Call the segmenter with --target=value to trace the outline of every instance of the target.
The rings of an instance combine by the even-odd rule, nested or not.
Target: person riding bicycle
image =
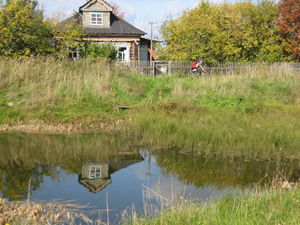
[[[192,72],[200,72],[201,75],[203,70],[204,73],[205,72],[207,71],[203,68],[202,64],[203,60],[201,59],[199,59],[198,63],[197,61],[193,62],[193,64],[191,66]]]

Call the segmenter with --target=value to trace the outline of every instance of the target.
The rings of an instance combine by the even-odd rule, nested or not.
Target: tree
[[[97,59],[95,58],[100,57],[110,59],[115,59],[117,55],[117,51],[113,45],[108,43],[109,44],[102,44],[92,43],[87,47],[86,54],[90,56],[91,56],[92,59]]]
[[[44,55],[50,51],[49,46],[49,41],[52,37],[51,30],[50,26],[43,21],[43,11],[37,8],[37,1],[21,0],[11,0],[5,3],[0,10],[0,55],[1,55],[19,58],[25,58],[31,55],[37,55],[39,54]]]
[[[123,19],[125,18],[125,13],[120,11],[120,9],[119,5],[111,1],[110,0],[110,4],[112,5],[113,10],[113,14],[114,14],[119,17]]]
[[[234,49],[236,50],[236,59],[240,61],[261,61],[274,62],[284,60],[283,49],[280,38],[280,33],[276,25],[277,4],[273,1],[263,1],[255,4],[252,2],[246,2],[236,3],[229,6],[230,20],[231,22],[227,23],[227,27],[230,39]]]
[[[77,23],[77,20],[74,16],[62,22],[59,21],[54,19],[50,21],[45,21],[50,24],[53,36],[55,40],[55,49],[53,53],[61,57],[68,56],[70,52],[79,50],[80,51],[84,46],[83,47],[84,43],[83,44],[82,39],[84,36],[84,30],[83,30],[81,25]],[[75,16],[77,15],[76,13]]]
[[[278,21],[277,24],[282,32],[282,39],[285,50],[289,56],[291,60],[293,60],[300,61],[300,5],[299,0],[282,0],[279,5]]]
[[[271,0],[266,0],[255,4],[250,1],[233,3],[235,4],[227,3],[215,4],[203,1],[195,8],[188,11],[184,11],[182,15],[175,20],[171,18],[165,21],[161,27],[161,32],[166,42],[166,47],[163,55],[172,60],[195,60],[200,57],[205,59],[206,62],[243,61],[266,61],[271,62],[284,60],[283,49],[280,38],[280,34],[276,24],[277,4]]]

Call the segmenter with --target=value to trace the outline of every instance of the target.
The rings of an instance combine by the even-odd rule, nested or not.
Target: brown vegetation
[[[75,213],[67,209],[61,205],[53,202],[45,203],[20,202],[9,202],[6,200],[0,198],[0,224],[16,223],[18,224],[37,223],[47,223],[49,224],[55,222],[61,222],[74,223],[75,219],[80,219],[86,222],[91,222],[87,217],[80,213]]]

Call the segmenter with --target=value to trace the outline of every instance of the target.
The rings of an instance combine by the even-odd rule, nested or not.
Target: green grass
[[[215,224],[292,224],[300,224],[300,218],[299,214],[300,208],[300,189],[299,189],[287,190],[268,190],[244,194],[240,196],[230,195],[214,201],[203,204],[195,203],[197,202],[188,202],[183,201],[172,207],[161,211],[155,218],[151,218],[142,216],[133,221],[131,217],[127,223],[138,225],[136,224],[168,224],[172,225],[193,224],[206,224],[210,225]]]
[[[194,79],[189,77],[181,78],[176,76],[153,78],[139,74],[125,74],[116,68],[111,69],[108,63],[104,61],[95,62],[86,60],[74,62],[60,61],[50,58],[40,58],[22,62],[6,59],[0,59],[1,93],[1,106],[5,107],[7,102],[15,102],[15,109],[22,110],[46,110],[68,114],[79,114],[100,112],[105,113],[114,113],[116,105],[131,105],[139,107],[163,105],[173,102],[182,105],[201,107],[212,109],[250,113],[272,109],[274,105],[285,110],[292,106],[299,106],[299,77],[294,71],[283,68],[258,75],[259,71],[252,70],[238,76],[216,76],[205,79]]]
[[[279,156],[290,158],[300,158],[300,119],[300,78],[296,70],[286,67],[268,67],[262,64],[258,64],[252,68],[247,69],[241,74],[222,76],[209,76],[204,79],[182,76],[163,76],[154,78],[141,74],[125,73],[105,61],[97,61],[81,60],[73,62],[51,58],[33,58],[23,62],[2,58],[0,62],[0,124],[12,124],[25,123],[29,124],[33,121],[42,121],[49,124],[76,124],[81,123],[87,125],[103,123],[124,131],[130,136],[137,137],[141,144],[157,149],[169,149],[176,148],[186,152],[236,156],[241,156],[249,158],[275,158]],[[131,110],[123,111],[118,111],[116,106],[130,106]]]

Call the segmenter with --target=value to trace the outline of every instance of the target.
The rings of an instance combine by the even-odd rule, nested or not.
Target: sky
[[[144,0],[112,0],[120,7],[120,11],[125,13],[125,20],[136,27],[143,31],[147,33],[146,37],[150,37],[151,33],[151,27],[149,22],[153,22],[153,35],[159,37],[159,26],[169,17],[175,18],[182,14],[183,11],[194,8],[199,4],[200,0]],[[84,4],[85,4],[86,0],[38,0],[39,4],[45,9],[46,16],[50,17],[58,13],[62,13],[65,18],[72,15],[74,11],[78,12],[78,8]]]

